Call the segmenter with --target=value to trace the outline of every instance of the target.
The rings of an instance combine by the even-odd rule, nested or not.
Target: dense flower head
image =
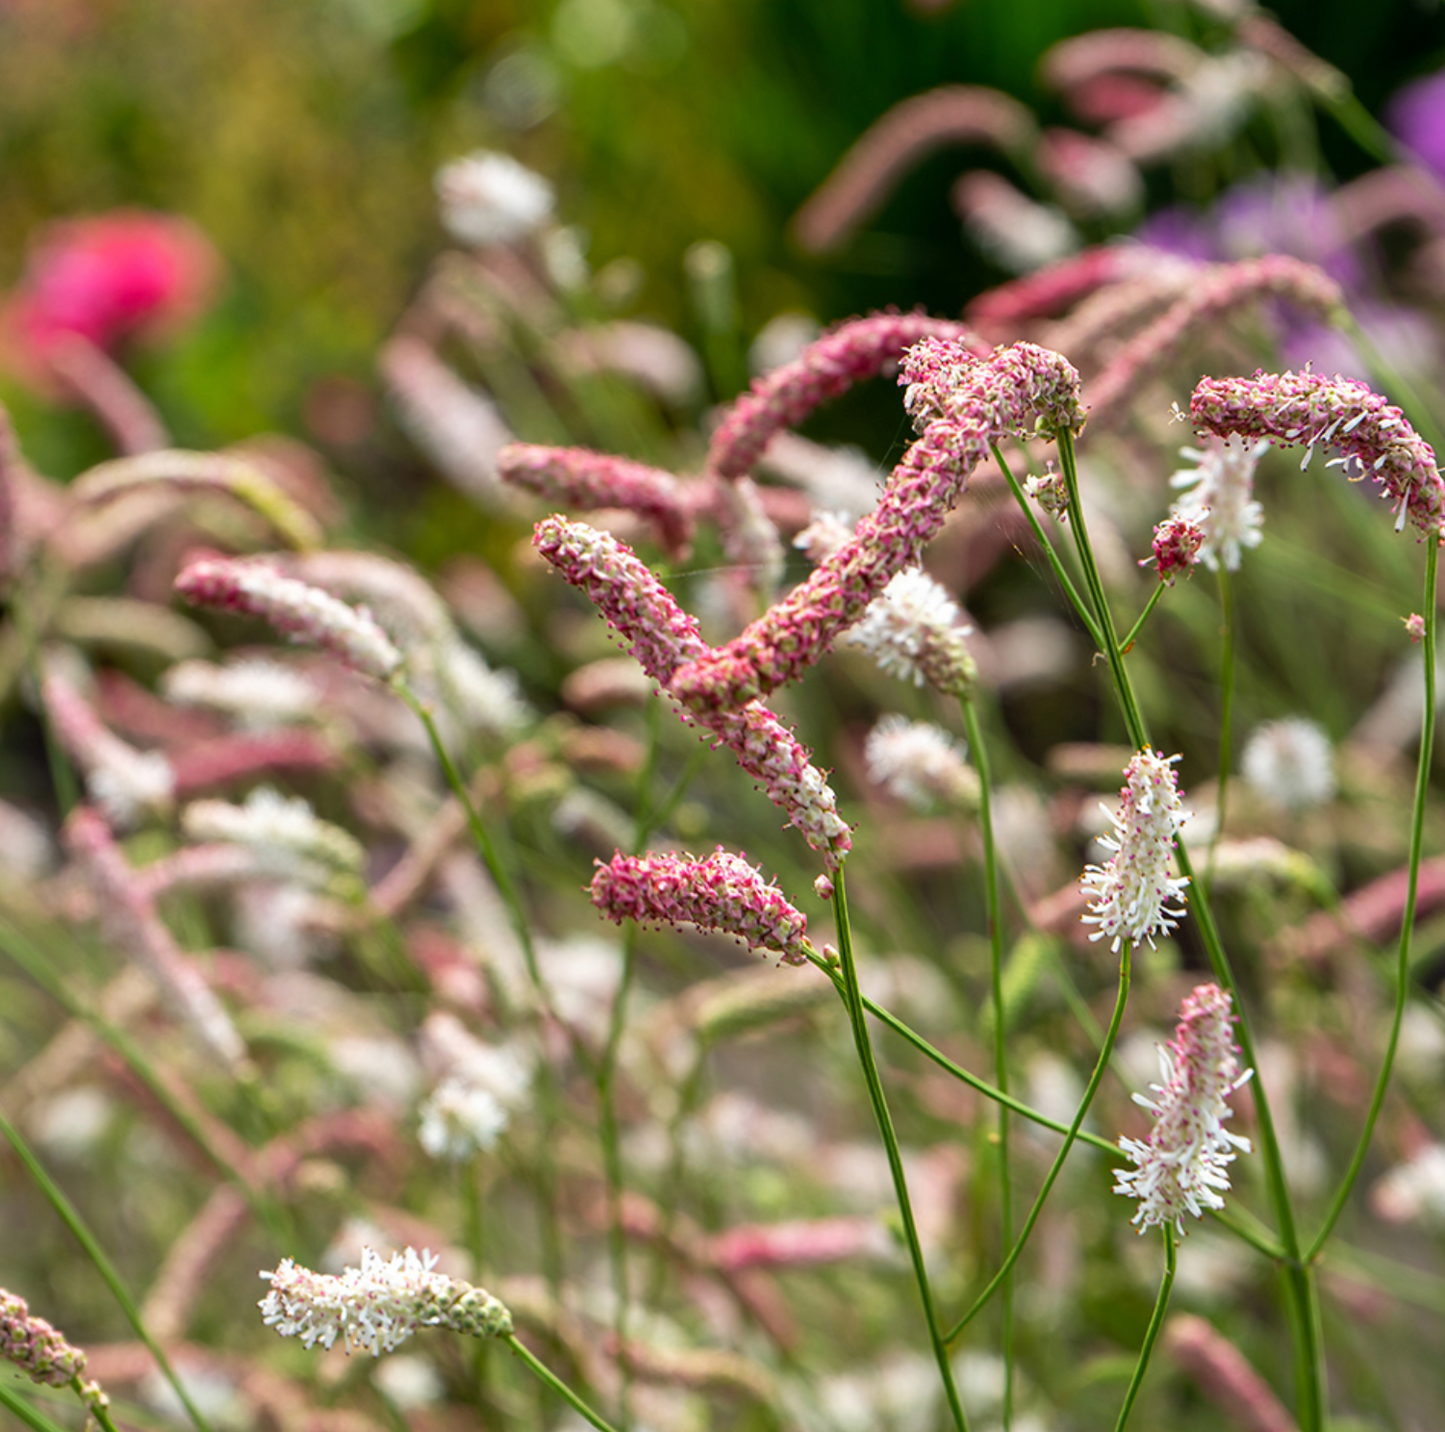
[[[464,1161],[477,1152],[492,1149],[508,1123],[509,1114],[493,1092],[465,1077],[454,1075],[441,1081],[421,1106],[417,1141],[433,1159],[455,1163]]]
[[[1265,723],[1254,730],[1246,743],[1241,758],[1241,771],[1247,783],[1268,802],[1286,811],[1297,812],[1327,802],[1335,793],[1332,743],[1323,728],[1307,718],[1297,717]]]
[[[403,662],[402,654],[365,607],[354,607],[305,582],[285,576],[266,563],[224,558],[194,561],[176,578],[175,590],[193,604],[260,618],[295,641],[326,650],[354,669],[385,681],[397,673]]]
[[[1173,514],[1155,526],[1152,542],[1153,557],[1140,560],[1139,566],[1155,566],[1161,582],[1171,586],[1177,574],[1189,576],[1195,563],[1199,561],[1205,538],[1203,529],[1198,523],[1180,514]]]
[[[1411,428],[1402,411],[1360,381],[1303,371],[1274,374],[1256,373],[1255,378],[1202,379],[1191,399],[1191,416],[1197,430],[1227,437],[1235,434],[1287,446],[1302,445],[1307,449],[1301,468],[1307,467],[1317,446],[1332,447],[1342,455],[1329,464],[1343,466],[1351,479],[1369,476],[1382,485],[1396,512],[1396,530],[1403,530],[1407,518],[1422,536],[1438,535],[1445,520],[1445,489],[1432,448]]]
[[[30,1315],[25,1299],[0,1288],[0,1357],[17,1367],[35,1382],[56,1387],[64,1386],[83,1373],[87,1362],[84,1351],[74,1346],[46,1320]]]
[[[371,1248],[363,1248],[359,1267],[348,1268],[340,1275],[317,1274],[286,1257],[274,1271],[259,1274],[271,1284],[271,1291],[259,1304],[265,1324],[284,1336],[298,1336],[308,1349],[318,1344],[327,1350],[340,1339],[347,1352],[363,1351],[375,1356],[394,1349],[422,1327],[437,1326],[476,1336],[507,1337],[512,1331],[512,1317],[504,1305],[482,1289],[433,1271],[437,1256],[409,1247],[385,1260]]]
[[[1126,939],[1132,946],[1146,941],[1153,947],[1155,934],[1168,934],[1185,912],[1171,903],[1182,900],[1189,880],[1169,874],[1176,833],[1189,814],[1183,810],[1173,766],[1180,756],[1164,758],[1147,747],[1134,755],[1127,768],[1118,813],[1109,813],[1115,833],[1100,837],[1100,843],[1115,853],[1105,866],[1088,865],[1081,880],[1082,891],[1091,898],[1083,922],[1097,926],[1090,939],[1112,938],[1111,950],[1117,952]]]
[[[885,364],[899,358],[907,347],[928,336],[949,337],[965,345],[973,341],[969,328],[959,321],[933,318],[923,314],[878,313],[845,322],[808,345],[796,359],[755,380],[749,392],[736,400],[712,435],[709,446],[707,468],[723,478],[737,478],[750,472],[775,432],[797,426],[820,405],[881,372]]]
[[[1199,1219],[1205,1210],[1224,1207],[1223,1193],[1230,1188],[1228,1167],[1239,1151],[1250,1152],[1249,1139],[1229,1133],[1222,1122],[1230,1117],[1229,1096],[1251,1078],[1253,1070],[1240,1071],[1233,1036],[1233,1009],[1230,995],[1214,984],[1198,986],[1184,1001],[1173,1041],[1159,1049],[1163,1083],[1150,1086],[1157,1098],[1134,1094],[1134,1101],[1149,1110],[1155,1122],[1146,1141],[1121,1137],[1118,1143],[1135,1167],[1116,1171],[1115,1192],[1139,1199],[1133,1223],[1141,1233],[1153,1226],[1172,1225],[1182,1237],[1186,1212]]]
[[[524,443],[510,443],[497,454],[497,471],[503,480],[537,493],[550,501],[585,510],[616,508],[636,513],[654,523],[664,544],[675,554],[685,552],[692,538],[693,516],[681,484],[672,474],[631,460],[576,447],[550,447]]]
[[[217,799],[192,802],[182,813],[182,829],[194,841],[226,843],[247,847],[256,854],[262,867],[280,877],[321,884],[333,873],[360,877],[365,863],[365,849],[346,829],[318,818],[305,798],[288,797],[270,787],[259,787],[251,791],[242,806]]]
[[[1266,442],[1236,444],[1219,437],[1211,437],[1202,449],[1183,447],[1180,454],[1196,465],[1173,473],[1171,487],[1186,490],[1170,509],[1173,514],[1198,525],[1202,538],[1196,559],[1210,570],[1238,571],[1243,550],[1260,544],[1263,508],[1253,498],[1254,473],[1259,459],[1270,445]]]
[[[599,862],[588,892],[596,909],[617,923],[629,918],[643,923],[685,925],[741,937],[750,948],[777,951],[787,963],[804,963],[808,949],[806,916],[792,906],[775,884],[764,881],[760,872],[741,857],[720,848],[701,860],[669,853],[635,857],[618,854],[608,863]]]
[[[434,178],[444,226],[457,242],[476,247],[513,243],[530,235],[551,217],[555,199],[550,183],[509,156],[495,151],[481,150],[442,166]]]
[[[865,611],[899,571],[918,565],[923,547],[937,534],[977,463],[988,454],[989,444],[1017,435],[1082,427],[1077,372],[1059,355],[1025,342],[1000,349],[981,360],[961,344],[929,339],[908,351],[899,380],[909,385],[915,422],[924,421],[924,430],[892,473],[876,508],[860,520],[850,541],[822,561],[811,575],[726,646],[678,670],[671,683],[672,692],[694,713],[740,704],[800,678]]]
[[[925,811],[937,804],[970,810],[977,805],[980,792],[978,775],[966,762],[967,747],[938,725],[892,713],[882,716],[866,738],[864,753],[869,778],[914,810]]]
[[[977,669],[963,639],[973,628],[961,619],[960,610],[947,589],[921,569],[915,568],[898,573],[869,608],[860,622],[843,635],[846,643],[867,652],[883,672],[922,687],[926,682],[944,693],[964,695],[973,687]]]
[[[212,288],[218,262],[212,245],[192,223],[177,216],[137,211],[120,211],[100,216],[57,223],[44,230],[31,252],[27,268],[7,314],[7,325],[29,358],[43,360],[46,354],[69,339],[80,338],[100,348],[110,348],[130,334],[168,330],[192,316]]]

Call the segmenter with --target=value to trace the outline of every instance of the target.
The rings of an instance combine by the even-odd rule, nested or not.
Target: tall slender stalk
[[[865,1007],[859,986],[846,898],[844,874],[841,868],[834,875],[833,903],[840,954],[841,991],[851,1024],[855,1046],[888,1161],[905,1238],[924,1313],[929,1338],[956,1432],[967,1432],[967,1420],[956,1386],[946,1343],[942,1335],[935,1302],[913,1211],[901,1154],[869,1036]]]
[[[1166,1223],[1162,1229],[1165,1254],[1165,1267],[1156,1301],[1135,1368],[1116,1423],[1115,1432],[1124,1432],[1148,1368],[1166,1314],[1177,1266],[1177,1253],[1174,1230]]]
[[[1215,858],[1226,822],[1232,763],[1232,723],[1237,661],[1237,606],[1235,589],[1228,570],[1222,567],[1218,574],[1218,584],[1223,620],[1223,649],[1221,657],[1221,709],[1215,828],[1209,849],[1207,876],[1212,881]]]
[[[512,1351],[539,1380],[542,1384],[564,1400],[569,1406],[599,1432],[618,1432],[613,1426],[590,1406],[531,1352],[514,1334],[509,1334],[503,1339]]]

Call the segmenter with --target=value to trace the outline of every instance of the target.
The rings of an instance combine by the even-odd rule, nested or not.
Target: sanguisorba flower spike
[[[1126,939],[1132,946],[1147,941],[1152,949],[1155,937],[1173,930],[1186,911],[1175,903],[1183,900],[1189,880],[1170,873],[1176,833],[1190,813],[1184,811],[1173,766],[1180,756],[1162,757],[1147,747],[1135,755],[1126,769],[1119,810],[1110,814],[1115,833],[1100,837],[1100,843],[1115,853],[1105,865],[1087,865],[1080,884],[1089,901],[1083,922],[1097,926],[1090,939],[1112,938],[1111,949],[1116,953]]]
[[[1121,1137],[1118,1143],[1135,1167],[1117,1170],[1114,1192],[1139,1199],[1133,1223],[1141,1233],[1153,1226],[1172,1225],[1182,1237],[1186,1212],[1199,1219],[1206,1209],[1221,1209],[1229,1186],[1228,1166],[1239,1152],[1252,1151],[1249,1139],[1229,1132],[1223,1124],[1231,1115],[1228,1097],[1252,1077],[1253,1071],[1239,1068],[1233,1036],[1234,1019],[1230,995],[1214,984],[1198,986],[1184,1001],[1173,1041],[1159,1049],[1163,1083],[1150,1086],[1158,1098],[1135,1094],[1134,1101],[1149,1110],[1155,1122],[1146,1141]]]
[[[1332,447],[1343,455],[1330,464],[1343,466],[1351,479],[1369,476],[1382,485],[1395,510],[1397,532],[1409,521],[1422,536],[1439,536],[1445,523],[1445,488],[1433,449],[1411,427],[1401,410],[1360,381],[1306,372],[1258,373],[1252,378],[1202,379],[1191,399],[1191,417],[1198,432],[1266,439],[1283,446],[1304,445],[1307,450],[1301,468],[1307,467],[1316,446]]]

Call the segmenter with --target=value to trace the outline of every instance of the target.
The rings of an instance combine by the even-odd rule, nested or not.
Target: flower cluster
[[[0,1287],[0,1358],[12,1364],[38,1384],[59,1387],[73,1384],[87,1407],[92,1411],[106,1408],[110,1401],[96,1381],[81,1381],[87,1364],[86,1355],[47,1321],[31,1314],[24,1299]]]
[[[1126,939],[1132,946],[1146,940],[1153,947],[1155,934],[1168,934],[1186,912],[1172,904],[1185,898],[1188,879],[1169,874],[1176,833],[1189,814],[1183,810],[1173,766],[1180,756],[1165,758],[1146,748],[1135,755],[1127,767],[1119,812],[1110,814],[1115,834],[1101,837],[1099,842],[1115,853],[1104,866],[1087,865],[1080,886],[1089,899],[1089,912],[1082,917],[1085,923],[1099,926],[1090,936],[1091,940],[1110,938],[1115,953]]]
[[[1256,463],[1270,445],[1266,442],[1236,445],[1215,436],[1201,449],[1183,447],[1180,454],[1196,464],[1171,476],[1171,487],[1188,490],[1171,507],[1172,515],[1196,524],[1202,534],[1196,559],[1210,570],[1238,571],[1243,550],[1260,544],[1263,513],[1260,504],[1252,498]]]
[[[509,1310],[490,1294],[463,1281],[435,1273],[436,1255],[409,1247],[386,1260],[369,1247],[362,1250],[360,1265],[337,1276],[314,1273],[286,1257],[274,1271],[259,1275],[271,1284],[271,1291],[259,1304],[266,1325],[274,1327],[281,1336],[298,1336],[306,1347],[330,1348],[340,1339],[347,1352],[364,1351],[376,1356],[393,1350],[422,1327],[437,1326],[474,1336],[507,1337],[513,1329]]]
[[[1171,1225],[1183,1236],[1185,1212],[1199,1219],[1205,1210],[1224,1207],[1223,1194],[1230,1186],[1227,1168],[1239,1151],[1250,1152],[1249,1139],[1227,1132],[1223,1123],[1231,1114],[1227,1098],[1252,1077],[1253,1070],[1240,1071],[1233,1039],[1233,1015],[1230,995],[1212,983],[1197,987],[1184,1001],[1173,1041],[1159,1049],[1163,1084],[1150,1085],[1157,1098],[1136,1094],[1133,1099],[1151,1112],[1154,1122],[1147,1141],[1120,1137],[1119,1144],[1135,1167],[1116,1171],[1115,1192],[1139,1199],[1133,1223],[1142,1232],[1153,1226]]]
[[[625,919],[669,925],[691,924],[705,930],[735,935],[746,941],[750,949],[775,950],[787,963],[804,963],[809,948],[806,939],[807,919],[760,872],[740,857],[720,848],[702,860],[671,854],[630,857],[619,854],[606,864],[599,862],[589,889],[593,905],[618,924]]]
[[[1187,517],[1176,513],[1155,526],[1152,543],[1153,557],[1139,561],[1140,567],[1155,566],[1161,582],[1171,586],[1177,574],[1189,576],[1194,564],[1199,561],[1205,539],[1203,530],[1199,524]]]
[[[884,715],[869,733],[865,742],[864,755],[869,778],[914,810],[923,811],[938,803],[955,808],[974,809],[980,796],[979,776],[966,762],[966,747],[942,728],[929,722],[913,721],[899,714]]]
[[[973,627],[960,619],[959,607],[945,588],[921,569],[910,569],[896,575],[855,626],[843,635],[845,642],[866,652],[884,672],[919,687],[927,683],[946,694],[965,695],[972,689],[978,673],[964,640]]]
[[[1382,485],[1395,510],[1397,532],[1410,521],[1422,536],[1438,536],[1445,522],[1445,487],[1432,448],[1413,430],[1401,410],[1360,381],[1306,372],[1259,373],[1253,378],[1202,379],[1191,399],[1191,416],[1197,429],[1224,437],[1236,434],[1288,446],[1300,444],[1307,448],[1301,468],[1307,467],[1317,446],[1333,447],[1343,455],[1330,464],[1344,466],[1349,477],[1369,476]]]

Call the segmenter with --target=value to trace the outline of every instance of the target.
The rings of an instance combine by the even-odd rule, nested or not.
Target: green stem
[[[526,1348],[524,1344],[513,1334],[508,1334],[504,1340],[513,1352],[543,1384],[560,1397],[577,1413],[600,1432],[618,1432],[611,1425]]]
[[[1226,820],[1232,761],[1232,720],[1237,660],[1237,608],[1235,588],[1225,567],[1218,572],[1219,591],[1224,624],[1224,636],[1221,660],[1221,726],[1220,730],[1215,830],[1210,844],[1206,878],[1212,883],[1215,858]]]
[[[1057,551],[1049,540],[1034,511],[1033,506],[1006,462],[998,445],[992,444],[992,453],[1026,518],[1057,579],[1068,597],[1071,604],[1099,648],[1104,644],[1093,615],[1077,590]]]
[[[936,1364],[957,1432],[967,1432],[967,1420],[957,1390],[946,1345],[942,1335],[910,1198],[901,1154],[869,1036],[863,1000],[859,986],[846,898],[844,874],[840,867],[834,874],[833,902],[841,962],[842,992],[854,1038],[855,1046],[888,1161],[905,1238]]]
[[[1341,1215],[1364,1162],[1384,1100],[1398,1046],[1408,991],[1412,939],[1415,916],[1436,715],[1436,590],[1439,546],[1436,541],[1428,541],[1423,614],[1425,623],[1423,646],[1425,691],[1421,741],[1419,749],[1410,838],[1408,883],[1396,960],[1394,1009],[1385,1053],[1361,1133],[1343,1179],[1332,1200],[1322,1226],[1305,1254],[1306,1262],[1317,1258]]]
[[[1126,945],[1121,956],[1119,983],[1114,1012],[1089,1081],[1064,1141],[1043,1183],[1018,1237],[998,1271],[946,1336],[946,1341],[952,1342],[987,1303],[1006,1278],[1021,1255],[1038,1220],[1053,1186],[1075,1142],[1109,1064],[1126,1007],[1131,983],[1131,946]],[[1112,1153],[1118,1154],[1117,1146],[1098,1140]]]
[[[1008,1093],[1007,1031],[1003,992],[1003,934],[998,861],[991,815],[991,765],[975,701],[961,696],[960,706],[980,787],[979,824],[983,845],[986,913],[990,940],[991,995],[994,1017],[995,1080],[1000,1092]],[[997,1106],[997,1155],[1000,1210],[1000,1244],[1008,1249],[1014,1241],[1009,1140],[1009,1109],[1001,1104]],[[1001,1409],[1002,1432],[1008,1432],[1012,1422],[1013,1378],[1014,1284],[1010,1270],[1003,1273],[1001,1354],[1004,1362],[1004,1384]],[[949,1334],[943,1341],[951,1341],[954,1334]]]
[[[1169,584],[1161,580],[1156,585],[1143,610],[1120,644],[1125,655],[1133,648],[1149,618],[1158,604]]]
[[[1124,1432],[1125,1428],[1141,1387],[1166,1314],[1177,1265],[1177,1253],[1173,1228],[1165,1224],[1162,1229],[1166,1262],[1156,1302],[1139,1356],[1116,1423],[1115,1432]]]
[[[18,1130],[0,1112],[0,1133],[10,1144],[54,1210],[76,1239],[107,1285],[137,1337],[146,1347],[176,1394],[197,1432],[210,1432],[210,1427],[172,1367],[164,1351],[149,1332],[135,1303],[112,1262],[79,1213],[42,1165]]]
[[[1302,1432],[1320,1432],[1324,1408],[1322,1348],[1316,1338],[1317,1324],[1309,1315],[1311,1274],[1300,1253],[1300,1242],[1289,1197],[1277,1132],[1265,1089],[1258,1078],[1254,1081],[1253,1094],[1270,1198],[1284,1253],[1283,1272],[1295,1335],[1295,1372]],[[1060,461],[1069,492],[1071,525],[1087,585],[1106,644],[1106,654],[1126,727],[1136,749],[1149,746],[1148,734],[1117,639],[1079,500],[1076,464],[1071,434],[1059,433]],[[1184,843],[1177,843],[1177,859],[1181,874],[1190,880],[1195,917],[1216,981],[1230,994],[1236,1018],[1235,1031],[1246,1067],[1259,1069],[1250,1024],[1235,977],[1214,920],[1206,888],[1197,879]]]
[[[7,1410],[34,1432],[67,1432],[67,1430],[34,1407],[28,1399],[15,1391],[4,1381],[0,1379],[0,1406]],[[113,1432],[113,1427],[106,1431]]]
[[[540,968],[526,911],[519,890],[473,800],[470,791],[446,747],[429,706],[421,700],[400,675],[392,679],[392,687],[420,720],[447,782],[464,811],[474,843],[500,895],[521,949],[543,1021],[558,1023]],[[537,1176],[545,1274],[554,1297],[560,1288],[562,1273],[561,1233],[558,1223],[557,1180],[554,1151],[559,1105],[558,1075],[549,1059],[539,1062],[539,1100],[542,1122],[538,1142]]]

